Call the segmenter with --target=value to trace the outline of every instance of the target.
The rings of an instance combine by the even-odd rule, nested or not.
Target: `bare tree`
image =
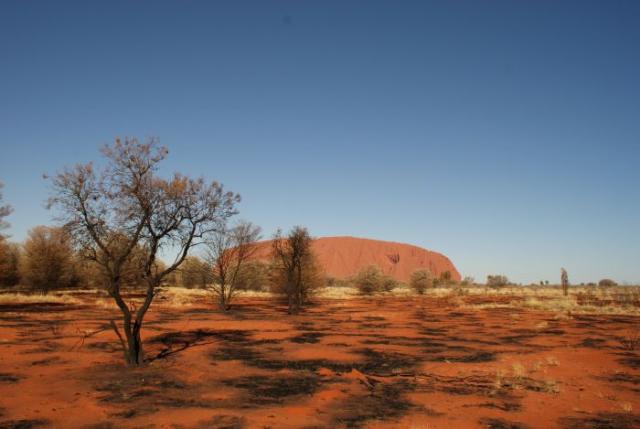
[[[207,259],[213,270],[213,282],[209,287],[216,297],[221,310],[226,311],[230,308],[230,304],[241,280],[241,274],[247,263],[251,260],[257,249],[255,245],[260,236],[261,228],[243,220],[230,229],[224,224],[207,239],[208,254]]]
[[[10,205],[6,204],[2,205],[3,199],[2,189],[5,185],[0,181],[0,231],[1,231],[9,227],[9,224],[3,219],[12,213],[13,209]],[[7,238],[0,233],[0,240]]]
[[[53,289],[67,288],[73,285],[75,278],[75,256],[69,234],[62,228],[39,226],[29,230],[28,237],[23,246],[24,250],[20,265],[20,276],[23,282],[31,288],[44,294]]]
[[[569,280],[567,271],[563,268],[561,268],[561,284],[563,291],[564,296],[568,296]]]
[[[273,239],[272,246],[274,284],[277,291],[281,290],[287,298],[289,313],[298,313],[316,289],[322,285],[322,278],[312,250],[312,240],[306,228],[296,226],[289,233],[287,237],[283,237],[281,231],[277,232]]]
[[[168,154],[167,149],[158,145],[157,140],[151,139],[144,143],[134,139],[116,140],[113,145],[103,147],[102,152],[107,161],[106,166],[97,173],[91,163],[68,168],[52,177],[53,193],[48,205],[59,210],[62,219],[86,257],[98,264],[104,275],[108,292],[122,312],[124,339],[114,321],[112,325],[122,344],[127,363],[136,366],[143,365],[144,357],[140,333],[144,318],[163,279],[178,268],[193,247],[201,243],[204,236],[212,232],[220,222],[236,213],[235,206],[240,196],[227,191],[217,182],[207,183],[202,179],[192,179],[177,173],[168,180],[157,176],[158,165]],[[145,257],[138,269],[146,285],[145,296],[141,303],[135,301],[125,302],[121,290],[124,270],[130,262],[135,249],[142,249]],[[168,264],[160,264],[157,258],[160,251],[173,254]]]

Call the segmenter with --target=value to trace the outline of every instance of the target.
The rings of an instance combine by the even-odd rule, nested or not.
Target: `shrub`
[[[434,286],[439,286],[446,287],[451,285],[455,283],[456,282],[452,279],[452,275],[449,270],[441,272],[439,276],[433,280]]]
[[[392,292],[399,285],[398,281],[389,276],[384,275],[377,266],[372,265],[364,268],[353,277],[351,281],[353,285],[357,288],[360,294],[365,295],[370,295],[383,292]]]
[[[503,275],[488,275],[487,278],[487,286],[494,287],[501,287],[505,286],[509,284],[509,281],[507,277]]]
[[[264,291],[269,283],[269,266],[263,262],[259,261],[252,261],[246,263],[240,270],[238,274],[237,285],[237,290],[254,291]]]
[[[470,276],[466,276],[461,282],[461,286],[470,286],[474,284],[475,283],[475,279],[474,278]]]
[[[180,280],[182,287],[191,289],[196,288],[204,289],[211,280],[211,267],[203,260],[195,256],[188,256],[179,268]]]
[[[20,280],[19,269],[20,253],[20,249],[18,245],[14,243],[10,243],[0,237],[0,287],[9,287],[17,285]]]
[[[316,291],[324,285],[324,277],[315,257],[312,247],[312,239],[307,229],[296,225],[287,236],[283,237],[281,231],[277,232],[272,243],[272,261],[271,277],[272,291],[285,296],[288,302],[289,313],[298,313]]]
[[[419,294],[424,294],[427,289],[433,287],[434,285],[433,279],[430,270],[425,269],[421,269],[413,272],[410,279],[410,287]]]
[[[26,285],[45,294],[52,289],[71,287],[76,277],[74,270],[75,260],[69,236],[63,229],[42,226],[38,226],[29,231],[27,240],[24,245],[24,255],[20,265],[21,277]]]
[[[370,295],[375,293],[379,293],[382,289],[383,275],[377,266],[367,266],[359,271],[353,279],[352,282],[361,294],[366,295]]]
[[[598,282],[598,286],[603,287],[613,287],[617,286],[617,284],[614,280],[608,279],[602,279]]]
[[[382,290],[385,292],[391,292],[396,288],[398,287],[399,283],[398,281],[391,277],[387,276],[383,276],[382,285]]]

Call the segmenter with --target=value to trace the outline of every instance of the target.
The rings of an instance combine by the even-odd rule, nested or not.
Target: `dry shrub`
[[[453,279],[451,272],[449,270],[441,272],[438,278],[433,279],[433,282],[434,286],[447,287],[455,284],[456,283]]]
[[[196,288],[200,289],[204,289],[211,280],[211,267],[204,261],[198,257],[189,255],[181,265],[178,271],[178,281],[181,286],[188,289],[192,289]]]
[[[262,292],[266,291],[270,281],[269,267],[266,263],[259,261],[249,261],[239,270],[237,282],[237,289],[243,291],[251,291]]]
[[[391,292],[399,286],[399,282],[389,276],[384,275],[377,266],[370,265],[364,268],[352,278],[351,282],[359,292],[361,295],[370,295],[385,292]]]
[[[18,245],[14,243],[10,243],[0,237],[0,287],[9,287],[17,285],[20,281],[19,269],[20,253],[20,249]]]
[[[602,279],[598,282],[598,286],[603,287],[613,287],[617,286],[617,284],[614,280],[610,279]]]
[[[508,285],[509,281],[507,277],[503,275],[488,275],[486,284],[490,287],[503,287]]]
[[[287,271],[277,264],[272,264],[267,270],[269,281],[269,289],[271,293],[293,300],[292,308],[292,312],[300,311],[301,307],[308,303],[313,296],[325,285],[323,276],[319,265],[315,259],[309,259],[304,262],[301,272],[300,282],[294,281],[292,286],[288,287]]]
[[[465,276],[467,277],[464,277],[460,284],[462,286],[473,286],[475,282],[475,281],[474,277],[469,276]]]
[[[377,266],[369,266],[360,270],[352,280],[354,285],[360,294],[367,295],[378,293],[382,290],[382,281],[383,277],[381,272]]]
[[[290,313],[297,313],[309,300],[317,290],[323,287],[325,279],[312,248],[312,239],[306,228],[296,226],[284,238],[279,230],[272,241],[272,247],[271,286],[271,291],[275,293],[286,297]]]
[[[29,231],[27,240],[24,245],[24,254],[20,264],[21,278],[26,285],[35,290],[46,293],[53,289],[67,288],[73,286],[77,281],[74,268],[75,264],[75,257],[69,236],[63,229],[43,226],[38,226]]]
[[[424,269],[420,269],[415,271],[411,274],[410,283],[410,287],[416,292],[421,295],[425,293],[427,289],[428,289],[434,286],[432,275],[430,270]]]
[[[382,284],[382,290],[385,292],[390,293],[400,285],[400,282],[399,282],[391,277],[387,276],[386,275],[383,279]]]

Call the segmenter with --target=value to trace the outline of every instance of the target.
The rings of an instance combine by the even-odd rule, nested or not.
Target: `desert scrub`
[[[433,286],[433,277],[430,270],[423,269],[414,271],[411,275],[410,282],[410,287],[418,294],[422,295],[429,289]]]
[[[65,304],[72,305],[81,304],[82,301],[70,295],[52,295],[13,293],[0,294],[0,305],[21,304]]]
[[[391,292],[398,286],[398,282],[390,277],[383,274],[377,266],[369,266],[362,269],[352,280],[352,282],[361,295],[370,295],[382,292]]]

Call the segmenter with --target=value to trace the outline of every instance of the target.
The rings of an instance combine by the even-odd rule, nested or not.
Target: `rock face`
[[[412,272],[418,269],[429,269],[436,277],[446,271],[450,271],[452,279],[457,281],[461,279],[459,272],[447,257],[439,253],[427,250],[413,245],[352,237],[325,237],[314,240],[313,249],[321,266],[327,275],[340,279],[351,277],[367,266],[374,265],[379,267],[382,272],[402,282],[408,282]],[[265,260],[269,259],[271,250],[271,241],[264,241],[259,243],[255,258]]]

